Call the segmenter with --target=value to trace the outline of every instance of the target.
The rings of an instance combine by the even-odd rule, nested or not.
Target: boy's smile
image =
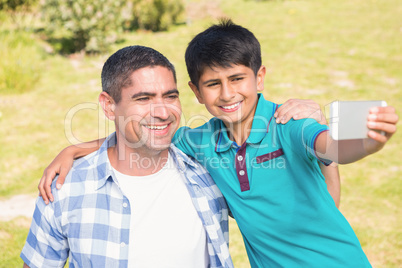
[[[199,103],[204,104],[209,112],[214,116],[222,120],[231,131],[243,133],[246,129],[251,128],[252,119],[254,115],[258,97],[257,92],[264,89],[265,66],[261,66],[256,76],[252,69],[242,65],[232,65],[232,67],[205,67],[199,81],[198,87],[189,82],[190,86],[198,99]],[[241,138],[242,142],[245,139]]]

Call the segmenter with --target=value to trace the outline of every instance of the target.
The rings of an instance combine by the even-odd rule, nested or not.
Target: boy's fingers
[[[380,133],[373,131],[369,131],[368,133],[368,137],[380,143],[385,144],[387,142],[388,138],[385,136],[380,134]]]
[[[367,124],[368,128],[374,130],[384,131],[385,132],[387,136],[391,136],[396,132],[397,128],[395,124],[391,124],[382,122],[377,122],[369,121]]]
[[[46,194],[45,194],[52,203],[54,201],[53,196],[51,192],[51,184],[47,184],[47,181],[44,185],[44,189]]]
[[[65,179],[67,175],[69,170],[64,168],[61,168],[61,170],[58,178],[56,183],[56,187],[58,190],[61,189],[61,188],[65,181]]]
[[[372,113],[395,113],[396,111],[394,107],[390,106],[386,106],[384,107],[375,107],[371,108],[369,112]]]
[[[43,174],[43,175],[38,186],[39,194],[39,196],[41,196],[45,203],[46,204],[50,203],[49,202],[49,201],[46,194],[44,187],[43,187],[45,179],[45,174]]]
[[[368,120],[373,121],[379,121],[388,123],[395,124],[398,122],[399,118],[397,114],[393,113],[380,113],[376,114],[372,113],[373,114],[369,114],[368,119]]]

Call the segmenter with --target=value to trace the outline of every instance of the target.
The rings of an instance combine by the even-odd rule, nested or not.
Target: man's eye
[[[244,79],[243,77],[237,77],[232,80],[234,81],[240,81]]]
[[[136,99],[138,101],[145,101],[149,100],[149,97],[144,97]]]
[[[178,97],[179,96],[175,94],[173,95],[169,95],[168,98],[171,99],[177,99]]]

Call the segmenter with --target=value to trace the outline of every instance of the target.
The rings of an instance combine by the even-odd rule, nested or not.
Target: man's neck
[[[153,174],[159,171],[163,168],[166,163],[168,159],[168,149],[161,151],[156,151],[152,154],[148,153],[144,153],[142,150],[138,150],[122,145],[120,147],[118,141],[116,145],[117,146],[108,148],[108,154],[109,160],[113,168],[121,173],[132,176],[145,176]]]

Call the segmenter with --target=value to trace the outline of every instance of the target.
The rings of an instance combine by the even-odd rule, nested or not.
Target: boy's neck
[[[228,130],[228,135],[229,139],[236,142],[240,146],[244,144],[250,135],[252,127],[253,119],[255,113],[254,109],[252,116],[247,119],[249,120],[242,121],[238,123],[234,123],[230,124],[225,122],[224,123]]]

